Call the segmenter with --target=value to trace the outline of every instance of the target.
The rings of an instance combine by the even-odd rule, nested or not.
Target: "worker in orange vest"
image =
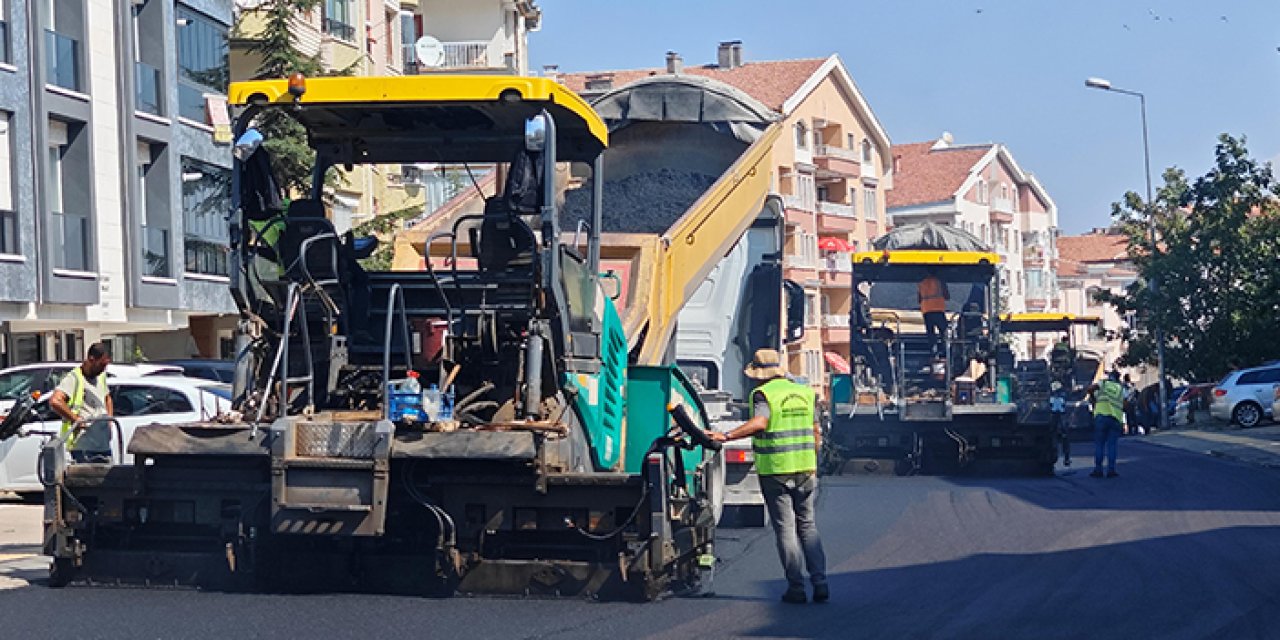
[[[946,315],[946,304],[949,299],[949,295],[946,285],[937,275],[935,270],[930,269],[923,280],[918,284],[918,296],[928,339],[936,355],[940,356],[944,355],[943,342],[945,338],[948,326]]]

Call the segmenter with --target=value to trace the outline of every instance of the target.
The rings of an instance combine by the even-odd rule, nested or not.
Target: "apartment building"
[[[710,77],[735,87],[781,114],[786,132],[773,147],[772,185],[784,203],[786,229],[783,277],[803,287],[806,298],[805,335],[788,343],[788,368],[792,374],[804,378],[820,391],[825,390],[828,372],[846,368],[850,337],[849,320],[851,305],[851,252],[863,247],[886,229],[886,194],[893,186],[890,139],[839,57],[770,61],[745,60],[742,41],[727,41],[717,47],[715,64],[685,65],[679,54],[668,53],[666,67],[556,75],[564,84],[589,99],[642,78],[665,73],[680,73]]]
[[[1135,281],[1138,274],[1127,252],[1128,237],[1117,230],[1102,228],[1077,236],[1062,236],[1058,238],[1059,264],[1057,274],[1062,312],[1099,317],[1102,321],[1102,331],[1084,327],[1073,328],[1074,344],[1085,346],[1102,354],[1108,366],[1124,353],[1124,343],[1119,340],[1108,340],[1108,332],[1116,332],[1126,326],[1136,326],[1134,317],[1123,317],[1112,307],[1098,301],[1097,296],[1104,291],[1119,294]],[[1155,379],[1155,374],[1138,371],[1135,379]]]
[[[227,355],[234,321],[227,274],[230,142],[226,125],[227,35],[233,18],[230,0],[134,0],[128,4],[97,0],[51,0],[31,4],[7,0],[0,5],[0,365],[55,359],[79,360],[87,343],[103,339],[111,343],[118,359]]]
[[[889,216],[894,227],[926,221],[959,227],[973,234],[1001,256],[1000,282],[1003,310],[1013,312],[1057,310],[1060,306],[1056,273],[1058,224],[1056,204],[1036,178],[1020,167],[1007,147],[1000,144],[957,145],[949,133],[936,140],[893,146],[895,189],[889,195]],[[1019,338],[1016,346],[1025,357],[1029,344]]]

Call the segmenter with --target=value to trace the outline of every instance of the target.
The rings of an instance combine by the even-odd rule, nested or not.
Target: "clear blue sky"
[[[1023,168],[1036,174],[1057,202],[1063,232],[1076,233],[1108,223],[1110,207],[1126,190],[1144,191],[1138,99],[1084,88],[1084,78],[1094,75],[1147,94],[1154,175],[1174,164],[1197,176],[1209,167],[1218,133],[1246,134],[1251,152],[1262,159],[1280,159],[1280,0],[812,0],[808,1],[702,0],[625,2],[614,0],[541,0],[545,26],[529,40],[534,68],[556,63],[565,71],[662,66],[666,50],[680,51],[687,64],[713,63],[718,41],[741,39],[747,61],[840,55],[895,144],[925,140],[950,130],[958,143],[999,142],[1008,145]]]

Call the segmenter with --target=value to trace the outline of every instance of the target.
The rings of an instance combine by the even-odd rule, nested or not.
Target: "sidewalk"
[[[1217,423],[1198,429],[1177,429],[1139,438],[1147,442],[1280,470],[1280,425],[1271,424],[1246,430]]]
[[[0,591],[25,586],[31,581],[47,577],[49,559],[41,555],[42,523],[43,506],[37,505],[26,505],[0,492]]]

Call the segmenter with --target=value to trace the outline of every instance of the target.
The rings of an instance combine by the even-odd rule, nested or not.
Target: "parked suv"
[[[1273,407],[1276,389],[1280,384],[1280,363],[1270,363],[1263,366],[1231,372],[1214,388],[1210,413],[1216,419],[1229,421],[1245,428],[1257,426],[1265,418],[1274,418]]]

